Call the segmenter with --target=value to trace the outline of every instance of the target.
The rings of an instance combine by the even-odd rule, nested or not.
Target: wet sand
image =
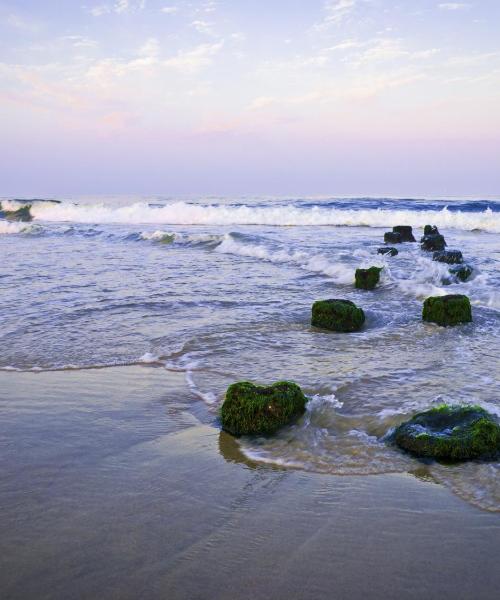
[[[281,469],[245,460],[233,439],[217,429],[212,412],[187,389],[183,374],[150,367],[126,367],[109,369],[34,373],[0,372],[0,588],[2,599],[151,599],[186,600],[414,598],[496,599],[499,587],[500,515],[478,509],[424,476],[427,471],[416,462],[414,475],[336,476]]]

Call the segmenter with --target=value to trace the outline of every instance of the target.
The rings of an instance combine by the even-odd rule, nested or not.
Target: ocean
[[[28,223],[0,220],[1,290],[0,369],[5,373],[100,369],[134,365],[182,373],[191,394],[192,409],[206,424],[218,428],[218,411],[228,384],[242,379],[263,383],[286,379],[298,382],[310,399],[305,417],[271,437],[238,439],[240,450],[250,460],[269,465],[314,472],[348,475],[413,472],[421,463],[387,444],[386,436],[395,425],[416,412],[441,403],[475,403],[500,416],[500,333],[500,201],[491,199],[257,198],[181,200],[131,197],[36,200],[31,203],[34,220]],[[449,466],[428,464],[429,477],[481,509],[500,511],[499,463],[473,463]],[[377,255],[384,233],[396,225],[412,225],[418,241],[426,224],[437,225],[451,249],[460,249],[474,273],[466,283],[449,277],[448,265],[432,261],[432,253],[421,251],[419,243],[400,243],[397,257]],[[366,323],[360,332],[340,335],[310,327],[311,303],[326,298],[351,299],[366,312]],[[421,321],[422,303],[426,297],[454,293],[469,295],[473,310],[473,323],[446,329]],[[356,267],[383,266],[381,284],[373,291],[356,290],[353,285]],[[3,210],[19,208],[18,200],[2,199]]]

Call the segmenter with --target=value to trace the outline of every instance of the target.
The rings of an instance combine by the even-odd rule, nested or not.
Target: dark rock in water
[[[426,225],[425,224],[424,231],[424,236],[430,235],[434,235],[439,234],[439,231],[437,227],[436,226]]]
[[[416,240],[413,235],[412,228],[411,226],[394,226],[393,228],[393,232],[395,233],[399,233],[401,236],[401,240],[404,242],[416,242]]]
[[[463,264],[462,264],[451,267],[448,272],[453,275],[459,280],[463,282],[467,281],[472,274],[473,270],[469,265]]]
[[[382,268],[373,266],[367,269],[356,269],[355,276],[355,287],[361,289],[369,290],[374,289],[379,281]]]
[[[400,447],[418,456],[455,461],[459,461],[471,459],[494,459],[500,454],[500,426],[494,417],[478,406],[452,406],[444,405],[418,414],[408,421],[397,427],[392,436],[392,440]]]
[[[365,316],[363,310],[350,301],[341,299],[330,299],[314,302],[312,309],[312,319],[311,324],[314,326],[338,332],[351,332],[358,331],[362,326],[365,320]]]
[[[377,251],[378,254],[387,255],[387,254],[391,256],[392,257],[398,255],[398,251],[396,248],[392,247],[379,247]]]
[[[437,251],[444,250],[446,243],[444,237],[440,234],[429,234],[431,235],[426,235],[422,238],[421,243],[421,249],[428,251]]]
[[[31,205],[23,206],[16,210],[4,210],[0,203],[0,216],[10,221],[14,221],[27,222],[32,220],[33,218],[30,212]]]
[[[384,242],[386,243],[393,244],[402,243],[402,237],[400,233],[392,232],[386,232],[384,235]]]
[[[433,322],[442,326],[453,326],[462,323],[472,322],[472,314],[470,302],[468,297],[464,295],[444,295],[446,296],[430,297],[424,300],[422,317],[424,321]]]
[[[254,385],[254,383],[244,381],[232,384],[228,387],[220,413],[222,428],[234,435],[259,434],[269,434],[274,432],[282,426],[304,413],[307,400],[297,384],[286,381],[281,381],[269,386]]]
[[[455,250],[441,251],[434,252],[433,257],[433,261],[435,261],[450,264],[463,264],[463,257],[461,251]]]

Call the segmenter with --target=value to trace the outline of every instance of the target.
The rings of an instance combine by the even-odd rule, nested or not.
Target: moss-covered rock
[[[411,226],[394,226],[393,228],[393,232],[395,233],[399,233],[401,236],[401,240],[404,242],[416,242],[416,240],[413,234]]]
[[[472,274],[473,270],[472,267],[466,264],[461,264],[453,266],[449,269],[449,273],[458,279],[459,281],[464,282],[468,280]]]
[[[400,233],[392,232],[386,232],[384,235],[384,242],[390,244],[398,244],[403,242],[402,237]]]
[[[433,322],[442,326],[453,326],[462,323],[472,322],[472,314],[470,302],[466,295],[456,295],[448,295],[428,298],[424,301],[422,317],[424,321]]]
[[[377,254],[386,255],[388,255],[392,257],[398,255],[398,251],[396,248],[392,247],[379,247],[377,250]]]
[[[315,302],[312,308],[312,325],[318,327],[339,332],[351,332],[358,331],[362,326],[365,320],[365,316],[363,310],[350,301],[341,299],[329,299]]]
[[[446,242],[444,237],[440,234],[431,234],[429,235],[425,235],[421,240],[421,249],[428,251],[439,251],[443,250],[446,246]]]
[[[355,276],[355,287],[359,289],[363,289],[368,290],[374,289],[380,279],[380,273],[383,269],[381,268],[373,266],[367,269],[356,269]]]
[[[434,235],[439,234],[439,231],[437,227],[435,226],[429,225],[425,225],[424,228],[424,236],[429,235]]]
[[[433,261],[435,261],[450,264],[463,264],[463,257],[461,251],[455,250],[443,250],[441,251],[434,252],[433,257]]]
[[[27,222],[31,221],[33,218],[30,212],[31,205],[27,205],[23,206],[16,210],[4,210],[0,202],[0,217],[4,218],[10,221],[14,221]]]
[[[307,400],[301,389],[297,384],[286,381],[281,381],[269,386],[256,385],[250,382],[245,381],[232,384],[228,387],[220,413],[222,428],[234,435],[261,434],[269,434],[274,432],[297,417],[304,413]]]
[[[443,405],[418,414],[413,418],[397,427],[392,436],[393,441],[400,447],[418,456],[432,458],[457,461],[472,459],[484,459],[497,457],[500,452],[500,426],[494,417],[478,406],[453,406]]]

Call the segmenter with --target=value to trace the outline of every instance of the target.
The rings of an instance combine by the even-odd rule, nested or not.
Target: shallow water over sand
[[[217,412],[228,384],[243,378],[266,383],[279,379],[294,379],[312,399],[305,417],[273,438],[238,440],[239,449],[248,459],[262,464],[314,472],[348,475],[410,472],[418,470],[484,510],[500,510],[500,464],[425,465],[385,444],[384,435],[403,419],[417,411],[442,402],[474,402],[499,415],[500,411],[499,357],[500,289],[500,205],[495,202],[446,202],[373,200],[288,201],[211,201],[188,203],[136,200],[36,205],[33,224],[0,223],[0,250],[9,259],[0,266],[2,326],[0,333],[0,369],[38,371],[140,364],[182,373],[190,391],[193,411],[200,399],[205,405],[204,423],[217,427]],[[399,255],[390,259],[375,254],[383,239],[384,225],[413,224],[418,239],[426,222],[439,225],[451,249],[460,249],[475,272],[470,282],[442,285],[448,266],[434,262],[414,244],[401,244]],[[341,335],[310,328],[310,307],[314,299],[348,297],[366,310],[367,323],[360,333]],[[465,292],[473,303],[474,323],[449,330],[421,322],[421,305],[425,296]],[[352,283],[356,267],[384,266],[382,285],[372,292],[354,290]]]

